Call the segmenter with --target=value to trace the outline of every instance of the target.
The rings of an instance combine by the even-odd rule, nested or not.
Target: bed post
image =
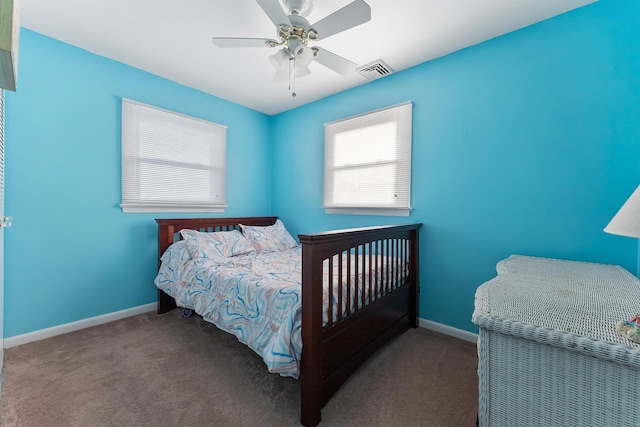
[[[323,308],[322,291],[323,284],[322,259],[318,250],[314,250],[314,246],[301,237],[302,249],[302,305],[302,333],[303,349],[301,359],[301,423],[306,427],[319,425],[321,418],[321,410],[324,403],[324,388],[322,382],[322,312]]]
[[[417,328],[419,325],[419,295],[420,291],[419,276],[419,229],[410,230],[409,264],[410,266],[409,275],[409,323],[412,328]]]
[[[157,219],[158,227],[158,268],[160,268],[161,262],[161,256],[174,241],[175,227],[171,225],[163,226],[161,220]],[[160,289],[158,289],[157,314],[163,314],[177,307],[175,300]]]

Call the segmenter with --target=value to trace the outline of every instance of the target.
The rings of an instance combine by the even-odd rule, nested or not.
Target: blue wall
[[[636,1],[602,1],[547,21],[381,79],[274,117],[272,124],[273,163],[273,208],[295,233],[356,226],[408,222],[423,222],[421,237],[421,317],[458,328],[476,331],[470,320],[476,286],[495,276],[495,263],[511,254],[520,254],[619,264],[636,273],[637,243],[632,239],[608,235],[601,230],[639,183],[640,108],[640,7]],[[322,209],[323,163],[323,123],[405,101],[413,101],[413,136],[412,215],[408,218],[326,215]],[[286,138],[294,130],[297,139]]]
[[[270,215],[270,185],[269,144],[269,117],[265,115],[26,30],[21,30],[18,92],[6,92],[6,212],[15,219],[5,235],[5,338],[153,302],[157,296],[153,281],[157,266],[157,235],[154,218],[190,215],[170,214],[124,214],[118,206],[121,200],[120,181],[121,168],[120,137],[121,98],[125,97],[185,114],[227,125],[227,216]]]
[[[495,275],[495,262],[513,253],[619,264],[636,273],[637,241],[601,232],[604,226],[640,182],[640,106],[640,7],[635,0],[603,0],[578,10],[273,117],[266,116],[22,29],[18,93],[7,92],[6,212],[16,219],[6,234],[5,338],[94,316],[153,302],[156,247],[155,215],[122,213],[117,206],[120,200],[120,98],[125,97],[228,125],[228,216],[275,214],[281,216],[293,234],[345,227],[422,221],[421,283],[421,317],[465,330],[476,331],[470,320],[476,286]],[[413,175],[413,212],[409,218],[326,215],[322,209],[323,123],[408,100],[414,102]]]

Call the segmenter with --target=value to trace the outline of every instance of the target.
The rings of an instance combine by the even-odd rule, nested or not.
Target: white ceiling
[[[219,48],[210,41],[213,36],[269,38],[277,39],[275,27],[268,17],[254,0],[20,0],[20,22],[23,27],[199,90],[270,115],[279,113],[367,82],[359,73],[344,77],[315,62],[310,65],[311,75],[296,80],[296,98],[292,97],[287,84],[276,84],[272,82],[275,71],[268,59],[277,48]],[[359,66],[381,59],[396,72],[532,24],[596,1],[592,0],[366,0],[371,8],[371,21],[310,45],[319,46],[354,62]],[[308,19],[312,24],[348,4],[353,0],[315,0],[313,10]]]

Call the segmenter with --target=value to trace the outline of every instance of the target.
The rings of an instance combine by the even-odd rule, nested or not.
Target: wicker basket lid
[[[482,328],[493,330],[553,345],[570,348],[597,356],[640,366],[640,344],[631,341],[617,333],[615,328],[617,321],[629,319],[640,312],[640,280],[619,266],[513,255],[497,264],[497,277],[483,284],[477,289],[475,297],[475,309],[472,319],[474,323]]]

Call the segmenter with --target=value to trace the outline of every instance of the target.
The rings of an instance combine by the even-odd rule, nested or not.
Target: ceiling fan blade
[[[325,39],[330,36],[340,32],[362,24],[371,20],[371,7],[363,0],[355,0],[353,2],[322,19],[310,27],[318,33],[318,39]]]
[[[274,40],[270,39],[256,38],[244,38],[222,37],[213,37],[212,40],[214,44],[220,47],[225,48],[248,47],[270,47],[279,43]]]
[[[355,71],[357,66],[356,64],[331,52],[324,49],[317,47],[312,48],[318,51],[317,56],[315,56],[314,60],[332,70],[344,76],[345,76]]]
[[[267,15],[270,19],[277,27],[281,25],[291,26],[291,23],[285,12],[282,8],[278,0],[256,0],[259,5]]]

